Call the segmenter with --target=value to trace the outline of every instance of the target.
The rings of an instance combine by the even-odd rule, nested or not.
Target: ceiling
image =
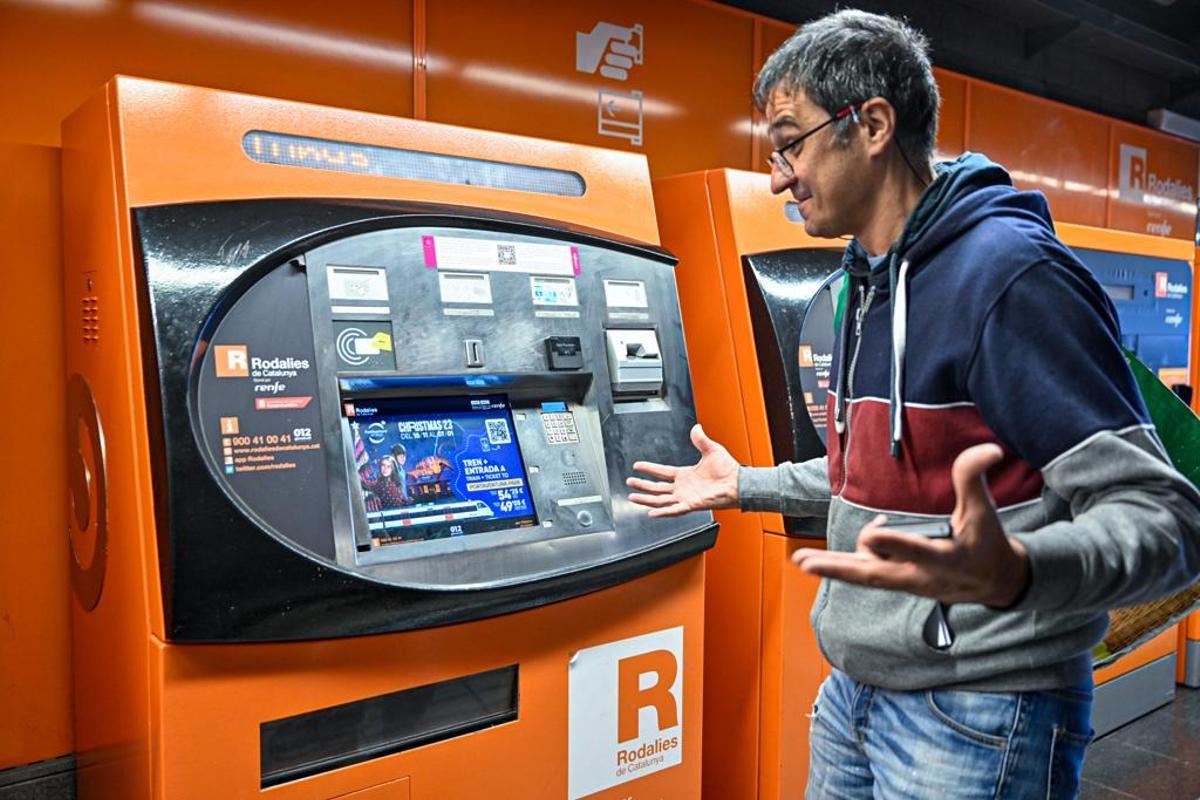
[[[724,3],[798,25],[845,5],[904,17],[931,37],[934,61],[938,66],[1140,124],[1146,124],[1148,111],[1163,108],[1200,120],[1200,0],[857,0],[852,3],[824,0],[736,0]]]

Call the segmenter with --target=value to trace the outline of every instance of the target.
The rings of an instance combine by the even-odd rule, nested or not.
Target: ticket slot
[[[265,789],[470,733],[518,719],[519,704],[519,670],[517,664],[497,669],[451,679],[260,723],[260,787]]]

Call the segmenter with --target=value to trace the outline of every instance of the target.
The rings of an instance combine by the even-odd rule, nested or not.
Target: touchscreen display
[[[378,399],[347,401],[343,408],[350,430],[358,485],[373,544],[382,545],[536,525],[537,519],[507,399],[501,395],[400,399]]]

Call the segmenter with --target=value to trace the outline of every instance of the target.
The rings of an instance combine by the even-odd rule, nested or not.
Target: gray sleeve
[[[823,517],[828,515],[831,496],[826,456],[797,464],[788,462],[770,468],[740,467],[738,477],[739,507],[744,511],[770,511],[798,517]]]
[[[1118,432],[1101,432],[1051,462],[1042,470],[1046,488],[1069,506],[1070,520],[1055,522],[1030,533],[1011,533],[1027,547],[1032,576],[1027,593],[1013,610],[1049,610],[1096,611],[1138,604],[1182,590],[1196,581],[1200,568],[1200,493],[1168,463],[1154,430],[1141,426]]]

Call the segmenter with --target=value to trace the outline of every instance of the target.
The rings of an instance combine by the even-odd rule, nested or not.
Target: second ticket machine
[[[641,156],[121,77],[112,81],[64,123],[64,159],[76,747],[80,799],[245,798],[381,800],[698,797],[704,552],[717,535],[710,514],[654,521],[628,502],[624,480],[635,459],[683,459],[694,410],[671,256],[659,248],[648,171]]]
[[[1123,345],[1158,375],[1163,382],[1186,395],[1190,383],[1193,277],[1191,259],[1194,249],[1192,242],[1061,223],[1057,229],[1059,236],[1093,272],[1112,299],[1119,315]],[[1188,622],[1161,633],[1112,665],[1097,671],[1093,726],[1099,736],[1174,699],[1178,660],[1183,659],[1182,682],[1200,682],[1200,670],[1196,657],[1200,644],[1187,639]],[[1191,630],[1200,628],[1193,620]]]
[[[717,170],[655,180],[654,192],[663,243],[680,257],[678,280],[689,350],[704,355],[691,364],[699,418],[710,436],[725,445],[740,463],[761,467],[825,455],[826,401],[834,335],[833,316],[843,241],[808,238],[794,201],[771,195],[767,175],[731,170]],[[775,514],[726,511],[717,513],[724,534],[707,559],[704,796],[734,800],[802,797],[807,778],[809,711],[828,668],[818,650],[808,617],[819,581],[790,566],[790,555],[799,547],[823,546],[824,520],[787,519]]]

